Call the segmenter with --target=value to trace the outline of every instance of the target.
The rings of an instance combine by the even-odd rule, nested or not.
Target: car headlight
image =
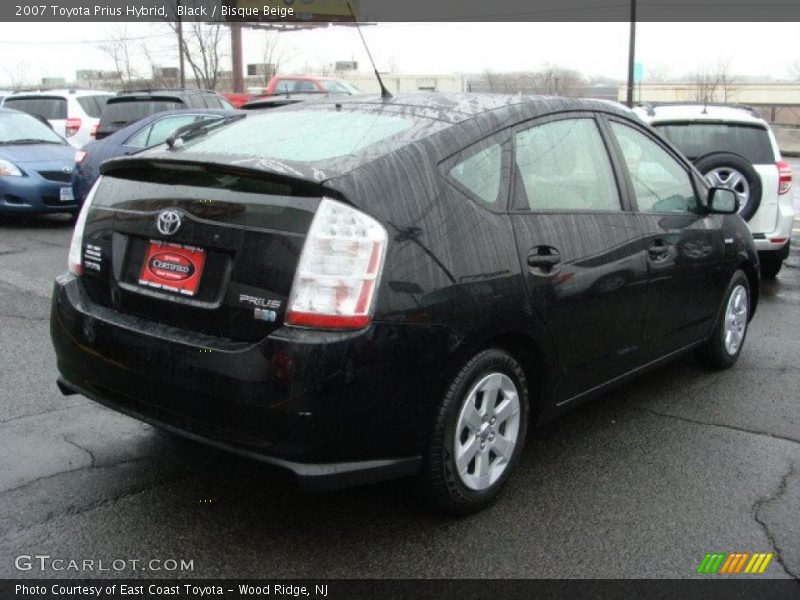
[[[15,165],[9,161],[0,159],[0,176],[22,176],[22,171]]]

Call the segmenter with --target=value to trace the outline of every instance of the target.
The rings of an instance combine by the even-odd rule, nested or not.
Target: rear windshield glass
[[[0,114],[0,145],[12,145],[16,143],[32,144],[36,142],[58,144],[66,144],[50,127],[28,114],[5,112]]]
[[[150,115],[160,112],[184,108],[183,103],[177,99],[173,100],[132,100],[116,101],[107,103],[102,113],[100,127],[111,127],[118,128],[127,124],[138,120]]]
[[[185,149],[189,153],[206,153],[225,154],[302,162],[322,161],[361,154],[384,141],[395,141],[401,144],[410,142],[421,123],[420,119],[406,115],[390,115],[376,111],[318,109],[314,110],[278,110],[260,114],[252,114],[205,137],[188,142]]]
[[[62,97],[8,97],[5,101],[4,106],[10,108],[38,115],[48,120],[63,120],[67,118],[67,100]]]
[[[87,115],[92,118],[99,118],[106,103],[107,99],[111,97],[110,95],[95,95],[91,96],[84,96],[77,98],[77,100],[81,107]]]
[[[765,164],[774,163],[776,159],[772,149],[767,130],[762,127],[720,123],[667,123],[653,125],[657,130],[681,150],[688,158],[694,160],[712,152],[730,152],[740,155],[753,164]]]

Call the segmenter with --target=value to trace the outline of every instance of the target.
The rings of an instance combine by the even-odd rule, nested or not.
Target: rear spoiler
[[[306,196],[319,196],[322,192],[323,183],[326,179],[319,170],[306,167],[299,169],[292,165],[273,160],[263,161],[257,159],[237,160],[234,164],[229,160],[215,160],[205,155],[197,160],[157,156],[120,157],[106,161],[99,167],[102,175],[116,178],[155,183],[167,182],[174,183],[176,178],[182,184],[203,186],[203,180],[211,181],[215,175],[236,175],[248,180],[256,180],[290,187],[293,191],[291,195]]]

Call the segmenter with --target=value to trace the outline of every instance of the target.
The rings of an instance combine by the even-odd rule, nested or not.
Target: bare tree
[[[731,74],[729,61],[719,61],[715,67],[711,68],[704,66],[690,77],[693,85],[690,91],[690,96],[692,100],[699,102],[708,103],[718,101],[727,102],[731,100],[731,96],[735,89],[733,85],[736,78]]]
[[[125,27],[121,27],[114,30],[106,41],[98,44],[98,48],[111,58],[114,65],[116,75],[122,85],[127,86],[131,84],[134,80],[140,78],[134,66],[134,47]]]
[[[280,66],[284,56],[284,52],[279,40],[279,33],[275,31],[265,30],[263,33],[261,58],[263,64],[270,65],[263,74],[265,87],[268,84],[270,79],[280,70]]]
[[[729,95],[730,95],[734,92],[733,85],[735,78],[731,73],[729,60],[718,61],[715,71],[716,77],[722,96],[722,101],[727,103],[730,99]]]
[[[662,83],[668,81],[670,77],[670,69],[664,65],[657,65],[648,69],[646,73],[645,81],[651,83]]]
[[[689,77],[692,84],[689,94],[691,100],[703,103],[708,103],[714,101],[719,84],[714,73],[704,66]]]
[[[185,59],[192,71],[196,82],[199,87],[212,90],[217,88],[220,78],[221,66],[226,57],[227,28],[222,23],[206,23],[195,21],[185,22],[183,24],[183,48]],[[177,23],[169,22],[170,26],[177,35]]]
[[[794,81],[800,81],[800,60],[795,60],[788,70],[790,78]]]
[[[5,73],[10,84],[11,89],[15,90],[20,88],[27,84],[27,75],[29,71],[28,64],[23,61],[19,61],[10,65],[9,65],[4,68]]]

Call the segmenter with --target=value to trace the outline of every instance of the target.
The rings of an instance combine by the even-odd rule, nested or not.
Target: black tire
[[[708,340],[696,349],[696,355],[702,364],[711,369],[720,370],[732,367],[737,361],[746,340],[752,304],[749,281],[743,271],[737,269],[728,285],[716,318],[714,327]],[[726,316],[726,311],[732,295],[741,286],[747,291],[747,313],[744,323],[744,331],[740,342],[734,352],[730,352],[726,346],[727,321]]]
[[[490,505],[498,496],[518,461],[525,443],[529,415],[528,384],[522,367],[511,355],[500,349],[490,349],[481,352],[468,361],[464,367],[455,375],[447,390],[435,422],[422,474],[423,484],[427,494],[436,507],[452,515],[466,515],[474,513]],[[508,377],[517,389],[519,402],[519,427],[516,441],[510,459],[501,474],[488,488],[481,490],[470,489],[462,480],[457,471],[453,448],[456,438],[457,421],[471,391],[483,378],[492,373],[499,373]],[[497,454],[491,459],[492,452],[490,448],[485,460],[497,460]]]
[[[750,189],[749,198],[746,205],[741,208],[739,214],[745,221],[749,221],[757,211],[760,205],[762,194],[762,187],[760,178],[751,163],[737,154],[725,152],[719,152],[706,155],[695,160],[695,165],[704,177],[710,172],[716,169],[732,168],[743,174]]]

